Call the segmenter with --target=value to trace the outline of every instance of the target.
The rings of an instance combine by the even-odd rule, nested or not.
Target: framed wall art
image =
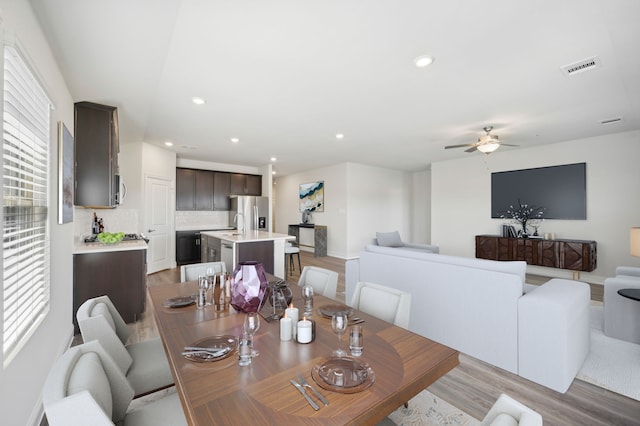
[[[300,212],[324,212],[324,181],[318,181],[310,183],[300,184],[299,193],[299,200]]]
[[[59,186],[58,190],[59,194],[58,207],[59,205],[58,218],[58,224],[73,222],[74,188],[74,139],[69,131],[61,120],[58,124],[58,182]]]

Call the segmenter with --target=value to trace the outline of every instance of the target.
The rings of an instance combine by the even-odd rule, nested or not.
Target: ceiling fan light
[[[477,146],[477,149],[483,153],[487,154],[491,153],[495,151],[499,148],[500,144],[496,142],[489,142],[491,143],[487,143]]]

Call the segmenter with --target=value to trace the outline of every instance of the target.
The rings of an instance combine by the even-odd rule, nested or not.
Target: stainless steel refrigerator
[[[230,195],[231,205],[231,209],[229,215],[229,220],[230,226],[236,226],[239,232],[240,230],[250,231],[256,230],[263,231],[268,231],[270,227],[269,208],[269,198],[257,196],[240,196]]]

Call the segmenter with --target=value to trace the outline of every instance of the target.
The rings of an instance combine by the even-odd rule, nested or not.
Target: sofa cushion
[[[88,391],[92,397],[110,419],[112,416],[112,398],[110,384],[102,365],[100,358],[95,352],[88,352],[81,355],[78,359],[70,374],[67,386],[67,397],[83,391]]]
[[[402,241],[398,231],[390,232],[385,233],[377,232],[376,235],[377,242],[379,246],[388,247],[403,247],[404,245]]]

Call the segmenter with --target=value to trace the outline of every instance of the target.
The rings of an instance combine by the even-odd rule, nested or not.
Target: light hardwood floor
[[[482,419],[501,393],[506,393],[539,412],[543,417],[545,426],[586,425],[640,425],[640,402],[576,379],[564,395],[466,355],[460,354],[460,365],[429,387],[429,391],[462,410],[477,419]],[[331,257],[314,257],[312,253],[301,252],[301,265],[313,265],[333,270],[339,273],[338,299],[344,303],[345,278],[344,273],[344,260]],[[132,339],[145,339],[153,336],[155,325],[152,317],[147,314],[136,324]],[[153,274],[148,276],[148,286],[179,282],[179,268]],[[592,284],[592,299],[602,301],[602,286]],[[527,276],[527,282],[540,285],[550,279],[538,276]],[[296,268],[288,278],[289,282],[296,283],[300,273]]]

